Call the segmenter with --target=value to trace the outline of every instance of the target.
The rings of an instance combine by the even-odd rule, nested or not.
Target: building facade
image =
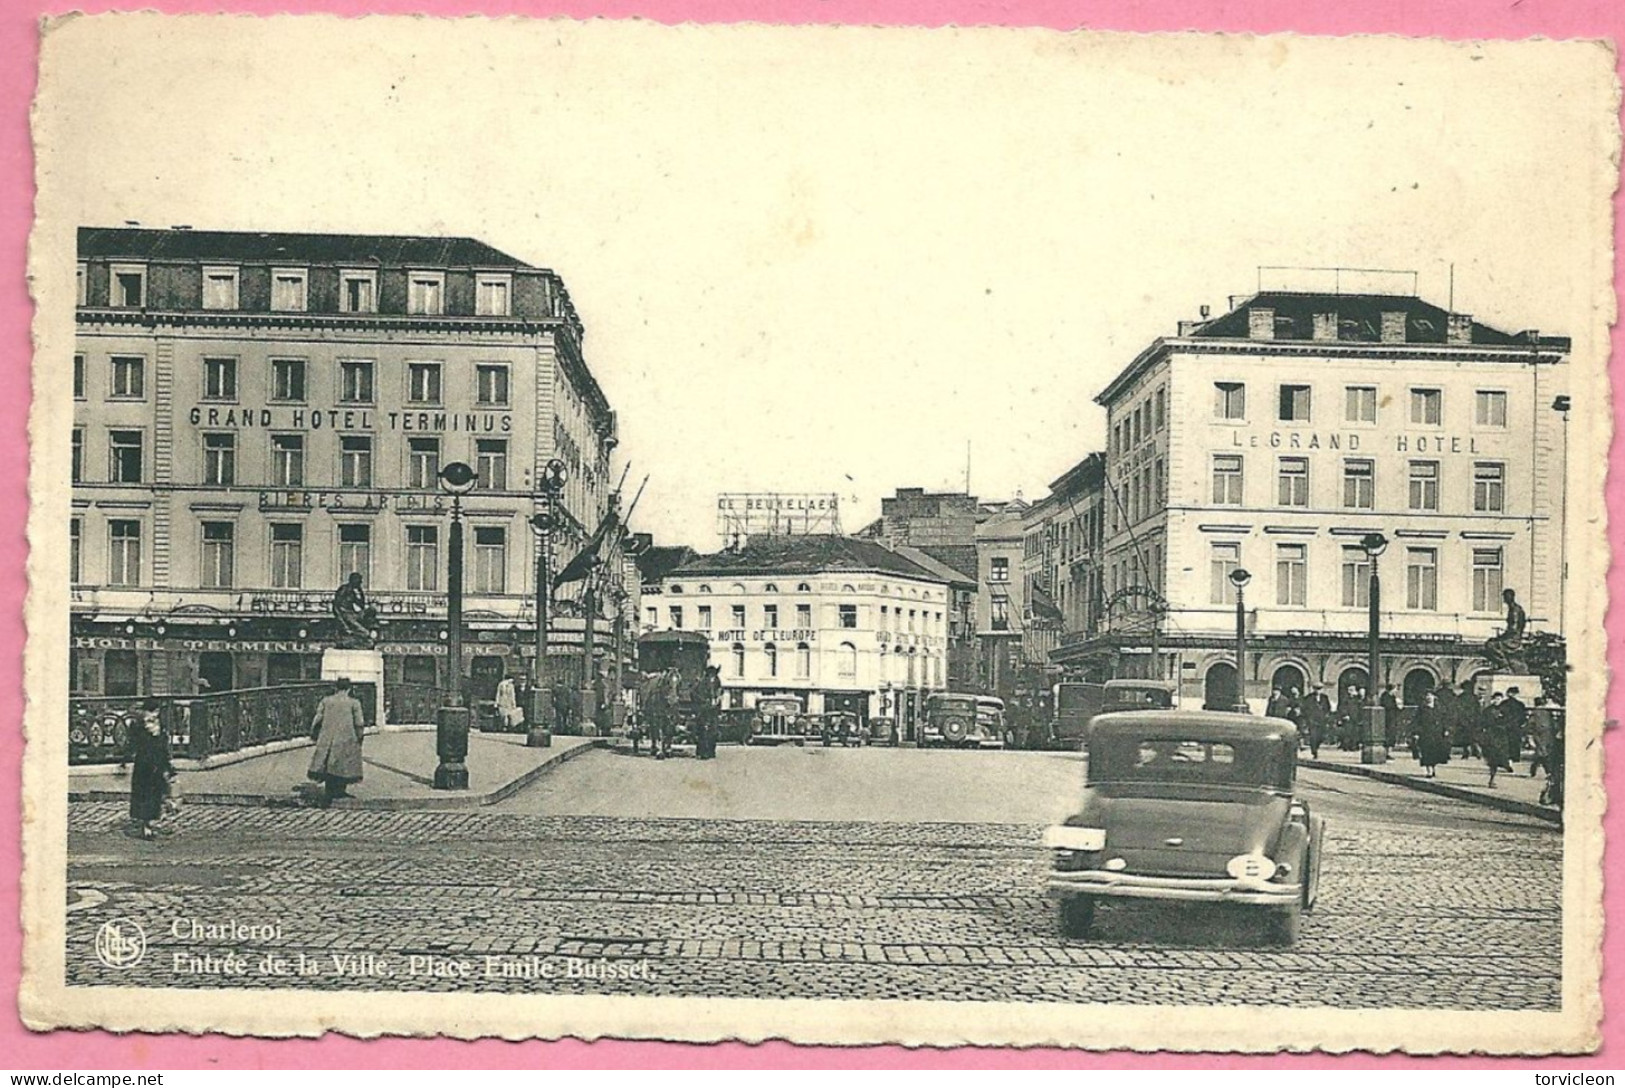
[[[864,720],[894,718],[909,737],[930,691],[947,689],[950,586],[941,576],[876,543],[832,534],[752,538],[736,549],[692,558],[644,586],[644,630],[696,630],[710,638],[712,663],[718,667],[728,707],[751,707],[764,695],[787,695],[799,698],[806,713],[849,711]]]
[[[1514,590],[1534,629],[1558,627],[1563,589],[1561,556],[1564,423],[1557,398],[1566,393],[1568,339],[1495,329],[1412,296],[1266,292],[1241,301],[1222,317],[1188,325],[1145,349],[1096,399],[1108,411],[1103,631],[1057,651],[1057,660],[1077,671],[1106,665],[1112,674],[1178,677],[1185,701],[1223,707],[1235,701],[1236,570],[1244,570],[1245,698],[1258,705],[1273,687],[1324,685],[1332,694],[1365,684],[1371,563],[1362,540],[1380,534],[1380,685],[1392,684],[1408,705],[1437,683],[1458,683],[1485,668],[1482,645],[1503,628],[1503,589]]]
[[[583,359],[583,329],[560,277],[471,239],[81,228],[74,384],[72,567],[73,688],[77,693],[121,695],[243,688],[316,675],[334,587],[358,572],[381,616],[387,680],[443,684],[447,677],[445,614],[450,501],[437,485],[440,466],[462,460],[477,469],[477,488],[463,500],[468,674],[515,672],[534,643],[538,540],[529,524],[539,472],[551,459],[564,461],[568,475],[554,547],[562,562],[600,521],[609,501],[617,419]],[[607,644],[624,587],[605,584],[600,623]],[[578,615],[555,624],[562,653],[586,624]]]
[[[1028,623],[1024,641],[1027,660],[1045,666],[1061,645],[1092,637],[1097,629],[1103,596],[1100,565],[1105,520],[1104,454],[1093,452],[1051,483],[1048,496],[1029,507],[1024,516],[1023,578],[1026,586]]]

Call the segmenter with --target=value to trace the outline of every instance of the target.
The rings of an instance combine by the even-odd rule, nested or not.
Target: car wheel
[[[1089,936],[1094,921],[1095,901],[1089,896],[1072,896],[1062,900],[1060,907],[1061,928],[1065,937],[1076,939],[1082,939]]]
[[[1299,929],[1301,910],[1299,904],[1294,904],[1291,908],[1275,912],[1270,919],[1270,935],[1272,943],[1284,947],[1291,947],[1296,941]]]

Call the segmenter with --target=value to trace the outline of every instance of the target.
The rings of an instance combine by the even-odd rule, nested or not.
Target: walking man
[[[336,690],[321,700],[312,723],[312,732],[316,741],[307,775],[311,780],[321,782],[324,788],[324,803],[328,805],[336,798],[348,796],[348,785],[362,780],[362,739],[364,728],[364,717],[361,705],[351,694],[351,681],[347,678],[339,678],[336,683]]]
[[[1552,762],[1551,757],[1554,735],[1554,726],[1553,715],[1546,698],[1542,695],[1536,697],[1534,706],[1529,715],[1530,731],[1533,749],[1529,765],[1529,776],[1533,778],[1538,767],[1543,767],[1546,771],[1549,780],[1552,773]]]
[[[1329,701],[1318,683],[1304,700],[1302,714],[1312,758],[1318,758],[1320,748],[1325,738],[1327,724],[1331,714]]]
[[[1484,708],[1479,720],[1479,746],[1489,770],[1489,787],[1494,788],[1496,775],[1500,770],[1513,771],[1507,756],[1506,715],[1503,710],[1504,696],[1495,692],[1489,705]]]

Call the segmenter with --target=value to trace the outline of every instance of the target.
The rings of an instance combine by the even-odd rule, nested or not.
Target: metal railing
[[[440,709],[445,703],[449,695],[447,690],[433,685],[402,682],[394,682],[385,684],[384,695],[386,720],[392,725],[414,725],[435,724]]]

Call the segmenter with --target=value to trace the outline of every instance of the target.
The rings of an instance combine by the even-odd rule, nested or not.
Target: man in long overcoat
[[[349,678],[339,678],[336,684],[336,690],[322,699],[312,722],[312,730],[316,740],[307,777],[323,784],[326,802],[330,803],[334,798],[347,796],[348,785],[362,780],[362,739],[365,723],[361,703],[351,694]]]

